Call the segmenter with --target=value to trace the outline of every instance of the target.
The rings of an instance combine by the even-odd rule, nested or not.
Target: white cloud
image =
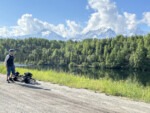
[[[109,0],[88,0],[88,2],[91,8],[93,8],[95,11],[95,13],[91,14],[91,16],[88,22],[87,26],[84,30],[83,33],[85,33],[91,30],[95,30],[105,27],[110,28],[116,32],[117,33],[123,33],[129,30],[136,29],[138,24],[138,21],[136,20],[136,16],[135,14],[131,14],[126,12],[124,12],[124,15],[119,14],[117,7],[115,3],[116,2],[112,2]]]
[[[44,23],[41,21],[35,18],[33,18],[31,14],[24,14],[18,21],[18,26],[13,26],[11,27],[12,29],[11,33],[15,36],[20,36],[27,35],[36,34],[40,32],[41,32],[44,27]]]
[[[150,12],[146,12],[144,13],[143,14],[143,18],[142,22],[146,24],[150,27]]]
[[[75,21],[73,21],[67,20],[66,22],[68,27],[69,27],[68,33],[69,33],[71,37],[81,33],[82,31],[82,27],[80,25],[75,23]]]
[[[14,36],[18,37],[16,36],[21,36],[37,34],[41,33],[42,36],[48,35],[52,31],[58,34],[63,37],[70,37],[75,35],[80,32],[81,32],[82,28],[81,26],[77,24],[73,21],[67,20],[66,22],[69,28],[69,29],[62,24],[60,24],[56,26],[52,24],[47,23],[37,19],[38,18],[33,18],[31,14],[25,14],[18,20],[17,24],[19,25],[15,26],[11,26],[9,31],[6,27],[0,28],[0,36],[5,37],[10,37],[8,36],[14,37]]]
[[[103,28],[109,28],[116,32],[115,33],[121,34],[126,34],[130,33],[133,34],[141,30],[138,27],[139,24],[144,23],[148,25],[150,28],[150,12],[147,12],[143,13],[143,19],[141,20],[137,20],[136,18],[136,14],[129,13],[127,12],[123,12],[123,14],[119,14],[116,4],[110,0],[88,0],[88,5],[86,5],[86,9],[88,9],[90,8],[94,10],[94,13],[91,14],[89,19],[87,23],[87,26],[83,28],[82,26],[78,24],[74,21],[68,20],[66,22],[66,26],[63,24],[59,24],[56,26],[50,23],[44,22],[36,18],[32,18],[34,17],[30,14],[24,14],[19,20],[18,18],[17,24],[16,26],[4,27],[0,28],[0,36],[3,37],[12,37],[23,36],[27,35],[40,34],[43,36],[47,36],[52,32],[54,32],[63,37],[72,38],[79,34],[84,34],[92,30],[97,30]]]
[[[73,21],[67,20],[67,24],[72,32],[77,32],[77,33],[81,32],[82,28],[81,26],[75,23],[75,21]]]
[[[91,8],[92,8],[99,11],[102,10],[100,11],[105,11],[108,10],[106,11],[114,10],[112,11],[116,10],[116,6],[114,2],[112,2],[109,0],[88,0],[88,2]]]
[[[6,27],[2,27],[1,29],[0,27],[0,37],[5,37],[10,36],[10,34]]]
[[[136,14],[132,14],[130,13],[124,12],[125,19],[126,21],[128,31],[129,30],[136,29],[138,24],[140,23],[140,22],[136,20]]]

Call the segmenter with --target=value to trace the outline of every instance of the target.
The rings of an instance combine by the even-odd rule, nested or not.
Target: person
[[[7,70],[7,81],[9,84],[11,79],[12,82],[14,82],[13,79],[14,74],[15,76],[15,71],[14,58],[14,51],[15,50],[11,49],[10,48],[9,53],[6,57],[5,59],[5,63]],[[11,78],[10,78],[10,74],[11,74]],[[12,74],[10,73],[12,72]]]

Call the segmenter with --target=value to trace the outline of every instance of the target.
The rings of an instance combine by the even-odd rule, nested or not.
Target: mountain
[[[104,38],[112,38],[116,36],[116,33],[112,30],[110,28],[108,29],[104,28],[102,29],[94,30],[90,31],[87,33],[83,35],[83,37],[84,39],[89,38],[95,38],[99,39]]]
[[[92,30],[86,33],[84,33],[77,35],[74,37],[65,38],[58,34],[52,31],[47,31],[45,30],[40,32],[36,34],[22,36],[16,37],[11,37],[17,39],[19,39],[17,38],[22,39],[30,37],[42,38],[50,40],[63,40],[61,41],[71,40],[69,39],[76,41],[81,41],[88,38],[95,38],[99,39],[104,38],[112,38],[116,36],[116,34],[112,29],[108,28],[103,28],[96,30]]]
[[[42,38],[50,40],[60,40],[65,41],[70,40],[77,41],[81,41],[85,39],[92,38],[102,39],[103,38],[114,38],[117,34],[112,29],[108,28],[104,28],[106,27],[95,30],[91,30],[85,33],[82,33],[77,35],[73,37],[64,37],[60,35],[53,31],[50,31],[46,29],[43,30],[38,33],[30,35],[27,35],[15,37],[14,36],[12,37],[1,37],[0,35],[0,38],[7,38],[22,39],[30,37]],[[139,28],[136,28],[131,31],[128,31],[121,33],[125,36],[131,36],[136,34],[137,35],[145,35],[148,33],[146,32],[145,32]]]
[[[67,39],[63,37],[54,32],[51,31],[48,35],[42,36],[40,37],[50,40],[60,40],[65,41]]]
[[[21,36],[15,37],[12,38],[18,39],[22,39],[30,37],[42,38],[50,40],[60,40],[64,41],[67,39],[63,37],[52,31],[47,34],[43,36],[41,32],[36,34],[28,35]]]
[[[88,38],[95,38],[99,39],[106,38],[112,38],[116,36],[116,34],[112,29],[108,28],[103,28],[96,30],[92,30],[84,34],[80,35],[78,35],[74,38],[72,38],[72,40],[81,41]]]

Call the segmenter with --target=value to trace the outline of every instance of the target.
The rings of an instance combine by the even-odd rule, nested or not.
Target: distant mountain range
[[[66,40],[71,40],[69,39],[76,41],[81,41],[88,38],[95,38],[99,39],[104,38],[112,38],[116,36],[116,34],[113,30],[105,28],[101,28],[103,29],[93,30],[92,30],[84,34],[80,34],[73,37],[68,37],[70,38],[67,37],[65,38],[61,36],[54,32],[51,32],[49,35],[43,36],[41,34],[30,36],[31,37],[40,37],[50,40],[61,40],[65,41]]]
[[[112,38],[116,36],[116,34],[113,30],[105,28],[101,28],[103,29],[93,30],[92,30],[84,34],[78,35],[76,37],[72,38],[72,40],[76,40],[79,41],[90,38],[95,38],[99,39],[104,38]]]
[[[48,35],[42,36],[42,33],[41,32],[36,34],[28,35],[21,36],[17,37],[11,37],[17,39],[22,39],[31,37],[42,38],[50,40],[60,40],[64,41],[67,40],[67,39],[61,36],[56,33],[51,31]]]
[[[61,41],[71,40],[69,39],[76,41],[81,41],[85,39],[92,38],[102,39],[103,38],[114,38],[117,34],[112,29],[108,28],[103,28],[96,30],[92,30],[86,33],[80,34],[73,37],[63,37],[60,35],[52,31],[51,31],[47,34],[43,36],[42,33],[42,32],[35,34],[31,35],[27,35],[18,37],[11,37],[16,39],[17,38],[18,38],[22,39],[30,37],[45,38],[43,39],[54,40],[63,40]],[[133,32],[137,34],[145,35],[146,34],[142,31],[138,29],[139,30],[133,31]],[[132,35],[134,34],[130,33],[128,33]]]

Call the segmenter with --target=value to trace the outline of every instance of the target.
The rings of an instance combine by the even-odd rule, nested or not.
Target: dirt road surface
[[[97,93],[85,89],[81,89],[69,88],[65,86],[60,86],[56,84],[53,84],[45,82],[40,82],[40,80],[38,85],[33,85],[21,83],[12,83],[8,84],[5,79],[7,79],[5,75],[0,74],[0,113],[150,113],[150,104],[142,102],[138,102],[123,98],[112,96],[106,96],[105,94]]]

